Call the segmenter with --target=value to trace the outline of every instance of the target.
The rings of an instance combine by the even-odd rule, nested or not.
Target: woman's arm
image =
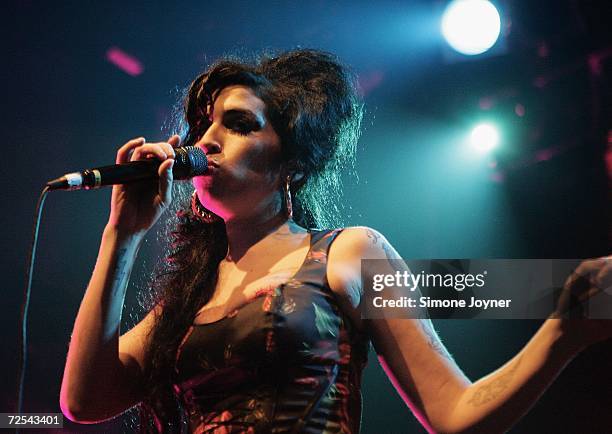
[[[501,368],[472,384],[462,392],[456,400],[456,404],[448,416],[447,428],[449,432],[478,432],[487,433],[504,432],[511,428],[535,403],[566,365],[578,352],[578,347],[569,344],[563,339],[559,319],[548,319],[522,350]]]
[[[473,432],[494,433],[507,431],[532,406],[564,367],[583,346],[574,339],[568,339],[561,320],[548,319],[526,346],[511,360],[496,371],[472,384],[460,370],[439,339],[428,319],[375,319],[361,320],[359,311],[361,290],[361,259],[399,259],[400,257],[382,235],[368,228],[351,228],[343,232],[332,246],[328,278],[331,286],[345,300],[343,307],[356,322],[369,333],[382,365],[396,389],[424,426],[431,432]],[[389,264],[389,273],[395,272],[396,268]]]
[[[67,357],[60,395],[60,405],[65,415],[73,421],[84,423],[95,423],[115,416],[142,400],[142,369],[145,364],[146,340],[153,325],[156,309],[152,310],[139,324],[120,338],[121,315],[128,281],[139,247],[146,233],[157,220],[171,200],[173,149],[179,142],[178,136],[174,136],[166,143],[145,143],[143,138],[128,141],[117,153],[116,164],[153,157],[163,161],[158,169],[159,181],[143,182],[127,185],[117,185],[113,187],[109,221],[103,234],[97,262],[77,315]]]
[[[92,277],[84,296],[75,321],[73,333],[69,348],[60,395],[60,404],[63,412],[71,420],[84,423],[91,423],[110,418],[135,404],[140,399],[139,386],[139,369],[129,348],[125,348],[120,353],[119,340],[121,315],[128,281],[140,243],[140,239],[121,235],[113,228],[109,226],[104,231],[97,261]]]

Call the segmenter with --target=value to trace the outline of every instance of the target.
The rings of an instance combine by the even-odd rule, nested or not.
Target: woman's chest
[[[265,367],[275,369],[309,360],[318,360],[327,359],[336,361],[340,358],[338,346],[343,326],[341,318],[333,301],[326,290],[299,281],[291,280],[289,282],[269,290],[235,311],[217,321],[206,324],[195,325],[191,328],[183,341],[177,359],[177,369],[183,379],[204,372],[212,372],[232,368],[258,368]]]
[[[277,259],[271,258],[257,258],[251,261],[244,261],[236,264],[223,262],[219,265],[218,277],[214,292],[209,302],[200,309],[193,323],[200,324],[211,323],[234,313],[239,309],[256,299],[269,293],[279,286],[295,278],[306,261],[309,250],[307,245],[295,251],[286,254]]]

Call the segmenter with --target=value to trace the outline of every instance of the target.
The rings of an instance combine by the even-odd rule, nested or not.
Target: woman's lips
[[[211,174],[217,171],[218,169],[218,165],[215,163],[213,163],[209,162],[206,172],[202,175],[200,176],[206,176]]]

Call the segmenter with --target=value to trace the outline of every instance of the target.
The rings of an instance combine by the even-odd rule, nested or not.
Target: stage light
[[[499,142],[499,133],[496,127],[490,124],[484,123],[476,126],[472,131],[470,137],[470,142],[473,147],[481,152],[485,152],[489,151],[497,146]]]
[[[443,14],[441,26],[443,36],[454,50],[466,55],[475,55],[483,53],[492,47],[499,37],[501,25],[499,12],[491,2],[484,0],[455,0],[449,4]]]
[[[106,59],[117,67],[122,70],[126,73],[132,76],[137,76],[142,74],[144,68],[141,62],[135,57],[127,53],[121,49],[117,47],[112,47],[107,50],[106,55]]]

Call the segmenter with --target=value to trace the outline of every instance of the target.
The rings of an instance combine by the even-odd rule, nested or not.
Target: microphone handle
[[[94,169],[87,169],[81,172],[82,179],[83,179],[81,188],[89,189],[102,187],[109,185],[130,183],[148,179],[156,178],[158,169],[161,162],[158,160],[149,160],[133,161],[128,163],[105,166]]]
[[[47,187],[51,190],[65,190],[92,189],[109,185],[130,183],[148,179],[158,178],[158,169],[161,162],[155,159],[150,159],[106,166],[69,173],[61,177],[48,182]],[[175,180],[185,180],[205,173],[208,167],[206,155],[201,149],[193,146],[175,148],[175,161],[172,171]]]

